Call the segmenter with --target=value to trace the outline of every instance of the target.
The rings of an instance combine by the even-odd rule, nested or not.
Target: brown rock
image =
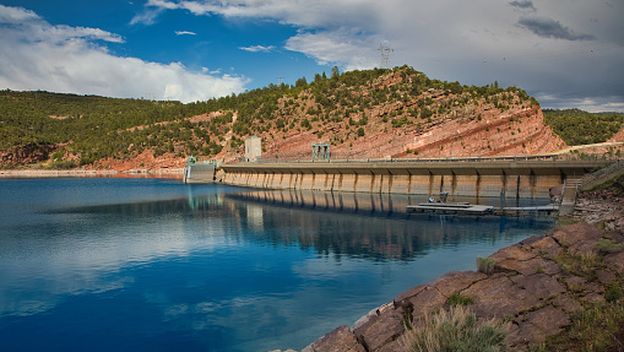
[[[376,351],[383,346],[395,340],[404,332],[405,320],[405,311],[401,308],[397,309],[391,309],[385,310],[380,316],[373,316],[361,325],[354,329],[354,333],[366,346],[368,352]]]
[[[530,296],[529,302],[536,300],[543,301],[562,293],[565,292],[565,288],[555,279],[545,274],[534,274],[536,275],[522,276],[521,275],[510,278],[517,286],[527,291]]]
[[[514,271],[520,273],[524,275],[531,275],[537,273],[545,273],[551,275],[555,274],[560,272],[561,270],[555,262],[537,257],[526,261],[522,261],[511,259],[504,260],[496,264],[497,268],[507,271]]]
[[[419,285],[412,288],[398,295],[394,300],[395,304],[399,305],[403,303],[400,303],[408,300],[408,299],[413,297],[415,296],[427,288],[429,286],[422,284],[424,285]]]
[[[589,224],[577,223],[560,228],[555,231],[552,236],[557,242],[566,247],[573,253],[582,253],[594,251],[596,242],[602,237],[601,231],[594,226]]]
[[[571,294],[566,293],[555,297],[552,301],[553,306],[559,308],[570,315],[579,311],[583,308],[577,299]]]
[[[616,274],[612,271],[606,270],[597,270],[596,272],[596,276],[599,282],[603,284],[603,285],[607,285],[616,280],[617,278]],[[618,271],[616,272],[620,272],[622,271]]]
[[[378,351],[379,352],[405,352],[405,348],[402,344],[401,339],[397,339],[397,340],[391,342],[381,347]]]
[[[441,307],[446,303],[447,297],[443,295],[435,288],[431,286],[427,286],[424,290],[414,297],[410,298],[409,301],[414,309],[412,314],[414,318],[418,317],[425,313]]]
[[[546,255],[551,258],[556,256],[561,253],[562,249],[560,245],[550,236],[541,236],[543,237],[531,238],[533,240],[525,242],[534,250],[539,254]]]
[[[607,268],[614,271],[621,273],[624,273],[624,250],[623,252],[615,253],[607,255],[604,260],[605,263]]]
[[[475,312],[479,315],[487,318],[492,317],[501,318],[512,317],[521,312],[525,311],[539,303],[539,299],[531,293],[514,284],[515,283],[503,274],[495,274],[489,278],[478,282],[462,292],[462,294],[475,298],[475,302],[473,306]]]
[[[358,342],[355,336],[347,326],[341,326],[311,344],[302,350],[302,352],[367,352],[365,348]]]
[[[537,255],[523,248],[521,244],[517,244],[506,248],[504,248],[491,255],[490,258],[498,262],[501,261],[513,260],[524,261],[534,258]]]
[[[452,272],[445,275],[431,284],[431,286],[435,287],[441,294],[447,297],[451,296],[452,294],[462,290],[468,287],[474,283],[480,280],[487,278],[487,275],[479,272],[469,271],[464,272]]]
[[[539,343],[544,341],[546,337],[554,335],[560,332],[563,327],[567,326],[570,322],[568,314],[567,314],[561,310],[551,306],[546,306],[544,308],[528,313],[524,322],[520,323],[518,334],[520,338],[519,340],[526,344],[533,343]]]

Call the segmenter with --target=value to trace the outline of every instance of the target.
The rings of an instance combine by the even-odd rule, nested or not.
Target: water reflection
[[[409,196],[371,194],[288,191],[256,191],[194,196],[189,192],[189,197],[174,200],[88,206],[56,210],[50,213],[75,214],[105,214],[134,219],[176,215],[196,219],[233,219],[239,235],[229,234],[238,240],[267,242],[273,245],[295,245],[303,249],[314,249],[317,253],[327,255],[331,254],[337,258],[343,255],[374,259],[391,259],[410,260],[427,250],[441,246],[457,246],[467,242],[494,242],[501,237],[510,238],[524,232],[526,228],[547,229],[552,225],[552,220],[547,218],[510,218],[494,216],[480,217],[405,213],[406,206],[414,203]]]
[[[8,350],[104,350],[169,349],[227,351],[254,351],[288,347],[301,348],[311,340],[338,325],[348,323],[407,288],[433,278],[447,271],[474,268],[474,258],[533,234],[543,233],[552,226],[551,220],[519,218],[469,218],[404,214],[404,205],[414,201],[408,197],[357,194],[253,192],[237,189],[189,186],[167,181],[142,180],[131,185],[111,181],[43,180],[16,190],[14,184],[0,184],[0,212],[8,221],[0,223],[0,339],[9,342]],[[52,199],[39,189],[56,189]],[[125,187],[111,198],[106,195],[117,187]]]

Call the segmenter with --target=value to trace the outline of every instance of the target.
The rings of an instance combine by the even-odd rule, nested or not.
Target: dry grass
[[[443,309],[433,314],[426,314],[423,318],[423,324],[417,328],[407,331],[402,340],[402,344],[406,351],[415,352],[443,352],[447,351],[462,352],[497,352],[505,350],[505,339],[507,332],[507,326],[493,320],[480,322],[471,310],[461,305],[451,306],[447,311]]]

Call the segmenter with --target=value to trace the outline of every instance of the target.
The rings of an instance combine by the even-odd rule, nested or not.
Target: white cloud
[[[319,33],[300,33],[288,39],[285,46],[288,50],[301,52],[315,59],[321,64],[336,64],[348,70],[368,68],[381,65],[376,56],[376,49],[375,45],[380,45],[381,39],[375,36],[364,36],[360,37],[351,33],[339,30]]]
[[[270,46],[256,45],[252,45],[254,46],[240,47],[239,48],[239,49],[244,51],[256,53],[257,52],[262,52],[264,53],[274,51],[275,47],[271,45]]]
[[[0,47],[11,50],[0,50],[0,87],[18,90],[33,90],[37,89],[82,94],[93,94],[118,97],[144,97],[150,99],[173,99],[187,102],[242,92],[248,80],[242,77],[226,75],[215,76],[201,72],[193,72],[180,63],[174,62],[166,64],[145,61],[137,58],[116,56],[98,42],[123,43],[124,39],[120,36],[97,28],[75,27],[50,24],[31,11],[20,8],[0,5]]]
[[[195,36],[198,34],[196,33],[191,31],[187,31],[181,30],[183,31],[175,31],[175,34],[178,36],[182,36],[186,35],[191,36]]]
[[[217,15],[233,19],[256,19],[271,20],[297,27],[299,32],[286,41],[286,48],[309,56],[321,64],[337,64],[346,69],[379,66],[380,56],[376,49],[382,41],[395,49],[389,63],[393,65],[408,64],[436,78],[475,84],[484,84],[496,80],[506,85],[518,85],[533,94],[556,96],[561,103],[573,99],[615,99],[615,103],[624,102],[624,71],[618,68],[624,60],[624,23],[620,17],[624,10],[624,2],[600,1],[536,0],[532,1],[442,0],[427,2],[407,0],[295,0],[291,1],[271,0],[240,0],[230,1],[206,0],[149,0],[144,10],[184,10],[196,15]],[[528,13],[537,18],[548,19],[549,29],[526,21]]]

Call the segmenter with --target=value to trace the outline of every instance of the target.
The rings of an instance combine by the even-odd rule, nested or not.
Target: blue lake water
[[[396,210],[413,199],[346,195],[337,200],[326,194],[277,195],[215,185],[184,185],[173,179],[94,179],[0,180],[0,338],[2,351],[266,351],[277,348],[300,348],[341,324],[352,324],[357,318],[409,288],[432,279],[448,271],[474,269],[476,256],[483,256],[532,235],[543,234],[555,225],[551,219],[471,218],[425,215],[408,215]]]

